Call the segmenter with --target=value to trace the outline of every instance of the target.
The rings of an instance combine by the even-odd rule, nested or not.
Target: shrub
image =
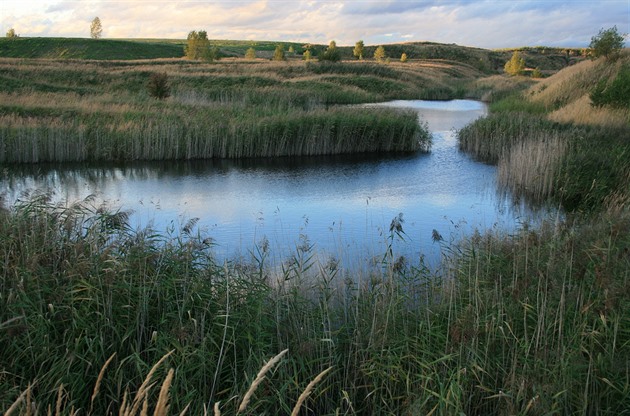
[[[285,58],[284,50],[282,46],[283,45],[277,45],[274,52],[273,59],[275,61],[283,61],[287,58]]]
[[[386,57],[386,53],[384,47],[382,46],[380,46],[375,50],[374,55],[374,59],[380,62],[384,61]]]
[[[596,107],[609,106],[616,108],[630,108],[630,68],[626,67],[621,69],[615,79],[610,83],[605,79],[600,81],[592,91],[590,94],[592,105]]]
[[[170,96],[170,87],[168,81],[168,76],[165,72],[163,73],[155,73],[151,74],[147,87],[149,95],[157,99],[162,100]]]
[[[252,60],[256,58],[256,52],[254,48],[250,47],[251,48],[248,48],[245,54],[245,58],[248,59]]]
[[[623,49],[625,36],[618,33],[616,26],[607,30],[601,29],[597,36],[592,37],[591,42],[589,46],[592,51],[592,56],[595,58],[603,56],[607,59],[613,59],[618,57],[620,51]]]
[[[324,61],[337,62],[341,60],[341,56],[339,51],[337,48],[336,43],[334,40],[330,42],[329,46],[324,53],[320,54],[319,59],[320,61]]]
[[[505,64],[504,69],[506,73],[512,76],[520,75],[523,71],[525,67],[525,62],[518,52],[519,51],[514,51],[514,52],[510,60]]]

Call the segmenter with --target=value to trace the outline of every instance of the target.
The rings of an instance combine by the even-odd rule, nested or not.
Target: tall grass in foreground
[[[628,214],[575,229],[549,225],[537,231],[525,229],[512,235],[477,234],[456,246],[444,246],[445,267],[437,273],[399,259],[391,246],[373,273],[354,276],[333,260],[319,262],[305,240],[277,274],[267,266],[268,247],[254,247],[249,262],[215,264],[209,240],[195,232],[193,219],[174,235],[127,228],[125,213],[90,207],[89,200],[68,208],[50,205],[45,195],[33,197],[0,212],[0,408],[16,414],[166,414],[209,414],[331,414],[623,414],[630,406],[630,241]],[[392,243],[404,231],[395,218],[390,229]]]

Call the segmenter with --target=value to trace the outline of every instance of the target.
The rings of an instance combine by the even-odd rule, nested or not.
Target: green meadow
[[[265,156],[430,150],[429,135],[412,114],[347,106],[396,99],[478,98],[490,102],[491,114],[459,131],[460,149],[498,167],[500,183],[531,204],[551,203],[564,209],[563,218],[553,218],[536,228],[524,227],[513,233],[475,233],[451,244],[438,240],[444,261],[438,270],[401,261],[393,243],[405,237],[403,221],[393,218],[386,238],[389,243],[373,273],[354,273],[316,257],[311,244],[298,245],[280,270],[271,269],[267,245],[252,247],[249,258],[217,263],[210,239],[197,229],[194,219],[175,231],[130,228],[127,213],[94,206],[90,198],[65,207],[51,203],[50,196],[36,191],[0,212],[0,407],[8,415],[103,415],[370,414],[621,415],[630,410],[630,136],[630,106],[591,106],[593,90],[608,100],[606,85],[625,85],[630,58],[626,51],[618,60],[585,60],[563,68],[541,67],[551,75],[541,80],[497,75],[493,60],[480,61],[476,54],[498,59],[505,52],[457,49],[449,45],[423,44],[449,56],[422,57],[409,48],[410,61],[383,63],[345,59],[337,63],[224,58],[210,64],[177,58],[110,60],[0,58],[0,126],[2,170],[14,163]],[[149,96],[146,85],[153,73],[167,73],[171,95],[162,101]],[[550,52],[531,48],[546,60]],[[467,56],[458,62],[455,50]]]

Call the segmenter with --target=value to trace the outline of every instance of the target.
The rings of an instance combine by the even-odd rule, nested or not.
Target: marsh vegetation
[[[381,65],[374,63],[328,63],[227,61],[211,64],[179,60],[132,62],[59,61],[37,60],[18,62],[6,59],[0,61],[2,91],[0,110],[3,141],[0,163],[21,163],[52,161],[192,159],[196,158],[276,156],[427,150],[430,145],[428,133],[417,123],[415,114],[381,109],[344,108],[337,105],[382,101],[392,97],[438,99],[454,97],[463,94],[463,81],[454,81],[453,72],[471,78],[476,72],[453,65]],[[146,88],[153,73],[167,74],[171,97],[163,100],[154,100]]]
[[[576,65],[540,83],[501,81],[503,88],[494,89],[488,79],[479,83],[477,93],[495,97],[494,114],[461,131],[462,148],[491,163],[505,164],[506,184],[531,200],[559,202],[567,212],[566,220],[510,233],[475,233],[456,244],[442,243],[443,267],[435,271],[401,262],[393,242],[405,237],[402,217],[393,217],[378,271],[365,275],[351,275],[334,261],[319,261],[308,244],[298,245],[279,273],[269,270],[266,245],[255,246],[248,261],[219,263],[213,258],[211,242],[189,222],[172,235],[148,228],[139,230],[129,228],[127,214],[92,206],[90,199],[68,206],[52,204],[47,195],[35,195],[0,210],[0,407],[10,414],[267,414],[307,412],[320,414],[623,414],[630,406],[630,237],[627,109],[590,108],[585,100],[595,86],[590,77],[617,76],[611,64],[600,60]],[[331,104],[364,102],[408,94],[434,96],[454,94],[453,87],[440,75],[423,85],[425,67],[281,64],[271,76],[258,64],[227,63],[210,66],[185,62],[111,63],[78,62],[69,67],[53,61],[27,61],[21,69],[2,61],[2,123],[4,136],[39,128],[61,135],[71,119],[83,120],[86,135],[124,128],[166,118],[211,108],[219,112],[237,108],[260,121],[275,117],[291,126],[293,110],[301,117],[336,114]],[[172,78],[171,110],[146,96],[145,79],[157,65]],[[406,115],[384,113],[403,126]],[[581,108],[591,116],[576,118],[571,108]],[[367,82],[377,71],[384,82]],[[272,114],[255,103],[264,98]],[[627,64],[628,56],[623,54],[617,64]],[[89,124],[92,115],[107,116]],[[359,117],[351,112],[338,120]]]

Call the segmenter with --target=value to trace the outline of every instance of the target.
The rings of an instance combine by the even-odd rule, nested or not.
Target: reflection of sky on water
[[[494,167],[475,162],[458,150],[454,130],[485,114],[485,108],[481,103],[460,100],[448,102],[392,102],[384,105],[413,107],[434,133],[434,145],[430,154],[406,156],[357,156],[240,161],[213,161],[137,163],[124,166],[79,166],[26,168],[0,179],[11,200],[24,188],[48,187],[55,190],[59,199],[72,202],[91,194],[113,206],[134,210],[133,222],[138,228],[152,224],[159,232],[172,224],[177,226],[194,217],[200,218],[199,226],[218,242],[217,252],[221,257],[245,252],[266,236],[273,247],[284,255],[298,244],[300,234],[305,234],[318,248],[341,258],[354,258],[383,254],[390,221],[400,212],[404,214],[407,242],[396,247],[412,259],[423,253],[430,257],[439,256],[439,247],[430,239],[434,228],[447,239],[458,237],[476,228],[513,227],[517,219],[508,202],[499,199],[496,190]]]

